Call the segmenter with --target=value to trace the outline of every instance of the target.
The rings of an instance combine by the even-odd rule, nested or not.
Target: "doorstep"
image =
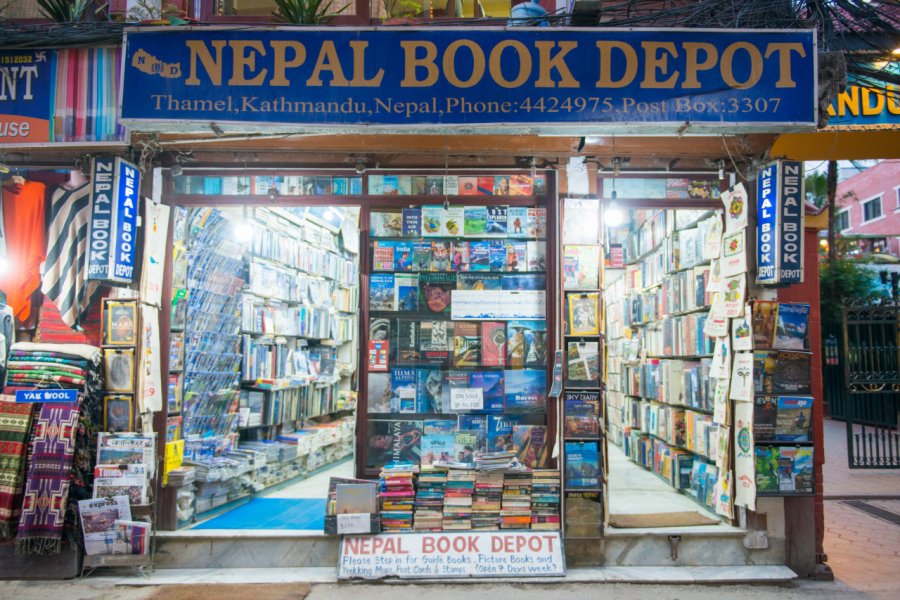
[[[772,584],[785,583],[796,579],[798,575],[786,566],[773,565],[769,566],[686,567],[606,567],[569,569],[564,577],[507,578],[414,579],[401,580],[396,578],[364,582],[397,585],[433,582],[478,584],[515,583],[565,584],[576,583],[637,583],[654,584],[661,583],[684,584],[713,583],[759,583]],[[117,576],[93,576],[90,580],[124,586],[142,586],[210,584],[333,583],[338,582],[335,568],[317,567],[313,568],[205,569],[160,569],[147,575]],[[345,582],[349,585],[362,580]]]

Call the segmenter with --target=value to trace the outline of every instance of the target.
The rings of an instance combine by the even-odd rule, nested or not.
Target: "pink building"
[[[836,196],[838,209],[835,215],[835,226],[838,233],[845,238],[856,240],[859,254],[863,255],[882,253],[900,257],[900,159],[883,161],[838,183]]]

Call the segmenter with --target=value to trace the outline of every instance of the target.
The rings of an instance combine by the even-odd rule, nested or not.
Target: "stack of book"
[[[382,527],[385,532],[394,532],[411,531],[413,527],[413,514],[415,498],[415,477],[418,467],[413,465],[389,465],[382,468],[380,484]]]
[[[420,471],[415,502],[414,527],[415,531],[441,531],[443,520],[444,495],[447,483],[447,473],[428,466],[423,466]]]
[[[499,525],[504,477],[504,473],[500,471],[479,471],[476,478],[472,512],[472,529],[477,530],[497,530]]]
[[[516,456],[515,452],[509,451],[499,451],[495,452],[477,453],[475,460],[476,469],[480,471],[502,471],[509,468],[512,464]]]
[[[502,504],[500,516],[500,529],[529,529],[531,524],[532,472],[506,472],[504,478],[504,484],[502,496]]]
[[[533,471],[531,503],[531,530],[560,530],[560,470],[554,470],[546,469]]]
[[[473,496],[475,490],[476,470],[450,470],[447,475],[447,484],[444,501],[442,526],[444,530],[468,530],[472,528],[472,518]]]

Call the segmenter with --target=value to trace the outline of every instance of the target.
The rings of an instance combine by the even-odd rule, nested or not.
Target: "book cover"
[[[489,236],[506,237],[507,231],[507,206],[492,205],[487,207],[487,217],[485,227],[485,234]]]
[[[775,493],[779,492],[779,453],[777,447],[756,445],[755,451],[756,489],[757,493]]]
[[[167,413],[180,413],[182,409],[182,387],[181,374],[176,373],[168,375],[167,384]]]
[[[460,195],[465,195],[469,196],[478,195],[477,182],[477,177],[469,176],[458,177],[458,190]]]
[[[419,301],[418,305],[420,310],[444,314],[449,313],[451,300],[451,292],[456,286],[456,273],[424,273],[419,276]]]
[[[469,384],[471,389],[481,389],[483,400],[483,411],[493,413],[502,413],[504,410],[505,392],[504,377],[503,373],[499,371],[476,371],[470,373]]]
[[[523,415],[487,415],[487,452],[495,452],[512,451],[513,447],[512,432],[514,426],[523,425],[526,417]]]
[[[401,234],[405,237],[418,237],[422,236],[422,210],[419,208],[403,208],[401,213],[402,217],[402,225]]]
[[[595,442],[565,442],[565,484],[567,488],[595,488],[600,486],[600,461],[599,450]]]
[[[427,237],[442,236],[442,228],[441,224],[443,216],[443,207],[439,205],[426,205],[422,207],[422,235]]]
[[[478,322],[459,321],[454,323],[454,355],[453,362],[455,367],[475,367],[480,365],[481,359],[481,341]]]
[[[463,232],[465,216],[464,215],[464,207],[460,206],[451,206],[442,211],[442,219],[441,223],[442,235],[453,237],[462,236]]]
[[[455,272],[464,272],[469,270],[469,243],[465,241],[452,241],[450,247],[450,269]]]
[[[489,242],[489,270],[493,272],[501,272],[506,270],[507,264],[507,250],[504,242],[499,240],[494,240]]]
[[[543,367],[546,363],[546,320],[509,320],[507,324],[507,365],[512,368],[537,367]]]
[[[507,196],[511,195],[510,182],[510,176],[494,176],[494,182],[493,195],[498,196]]]
[[[594,387],[599,386],[600,367],[599,342],[593,341],[568,341],[567,346],[567,361],[566,365],[567,373],[567,385],[579,387]]]
[[[332,195],[332,180],[330,176],[317,176],[315,180],[316,190],[316,195]]]
[[[442,373],[443,380],[442,383],[442,406],[446,407],[446,411],[450,413],[451,401],[451,391],[454,389],[468,389],[470,385],[470,371],[451,370]]]
[[[564,209],[563,236],[567,244],[598,244],[600,228],[596,224],[601,222],[599,213],[600,205],[598,199],[579,199],[569,198],[565,200]]]
[[[498,273],[459,273],[457,277],[456,289],[461,290],[498,290],[502,289],[502,275]]]
[[[390,348],[389,341],[368,340],[368,371],[372,372],[383,371],[387,371]]]
[[[755,300],[752,304],[752,324],[753,342],[754,348],[761,349],[773,348],[775,341],[775,335],[779,305],[776,301],[769,301]]]
[[[600,392],[582,392],[566,391],[564,398],[564,435],[568,438],[599,438]]]
[[[546,289],[546,276],[543,274],[532,274],[519,273],[515,274],[504,274],[502,278],[501,289],[510,291],[523,290],[536,290],[538,291]]]
[[[533,194],[533,183],[530,175],[518,174],[510,176],[510,195],[519,196],[528,196]]]
[[[376,240],[373,244],[373,271],[390,271],[394,269],[394,258],[395,244],[391,241]]]
[[[478,431],[487,431],[487,415],[474,415],[460,414],[457,418],[455,431],[459,430]]]
[[[362,183],[363,181],[361,177],[350,177],[349,180],[349,195],[362,195]]]
[[[776,356],[773,380],[773,392],[781,394],[788,394],[807,395],[811,393],[811,353],[795,351],[779,351]]]
[[[481,323],[481,364],[484,366],[505,366],[506,358],[506,322],[491,322],[487,321]]]
[[[564,289],[569,290],[598,289],[599,285],[599,247],[588,245],[565,245],[564,250],[563,264],[564,274]]]
[[[420,349],[419,360],[428,364],[449,365],[453,342],[452,321],[423,321],[420,325]]]
[[[810,310],[810,305],[801,303],[782,303],[778,305],[774,343],[774,348],[789,350],[805,350],[807,345],[807,333]]]
[[[412,271],[419,272],[428,272],[431,270],[432,258],[432,242],[426,241],[415,241],[413,244]]]
[[[546,209],[542,207],[530,207],[527,214],[528,219],[526,227],[528,232],[528,237],[532,239],[544,239],[546,236]]]
[[[398,241],[393,243],[394,264],[393,270],[403,272],[409,272],[413,270],[413,261],[414,243],[411,241]]]
[[[430,269],[431,272],[448,272],[452,271],[451,266],[450,241],[434,241],[432,244],[432,249]]]
[[[489,196],[493,195],[494,187],[494,176],[477,176],[477,183],[478,195],[485,196]]]
[[[415,368],[391,368],[391,396],[390,403],[391,413],[416,413],[417,371]]]
[[[776,425],[778,413],[778,398],[767,396],[757,396],[754,400],[753,425],[753,437],[756,442],[767,441],[771,441],[775,439]]]
[[[396,338],[395,347],[396,363],[399,365],[416,365],[419,361],[419,348],[420,344],[419,335],[419,322],[411,319],[397,319],[396,324]]]
[[[443,188],[444,180],[443,176],[426,176],[426,189],[425,193],[428,195],[441,195],[444,193]]]
[[[531,272],[542,272],[546,271],[546,243],[543,241],[528,241],[526,244],[527,266],[527,270]]]
[[[469,243],[470,266],[469,271],[491,271],[490,241],[473,241]]]
[[[527,242],[523,241],[509,240],[505,242],[507,258],[506,259],[506,271],[519,271],[523,272],[528,270],[527,257]]]
[[[395,289],[395,303],[397,311],[412,312],[419,310],[419,275],[415,274],[400,273],[394,275]],[[422,274],[424,276],[429,274]]]
[[[474,431],[461,431],[456,432],[455,441],[455,461],[466,463],[474,463],[475,453],[480,451],[479,442],[479,433]]]
[[[758,395],[769,395],[774,393],[774,380],[777,352],[775,351],[756,350],[753,354],[753,363],[754,393]]]
[[[425,195],[427,187],[427,180],[425,176],[412,176],[412,189],[413,195]]]
[[[421,413],[438,413],[442,412],[442,374],[440,370],[432,368],[430,369],[420,368],[416,370],[417,374],[416,385],[416,412]]]
[[[813,462],[814,448],[810,447],[796,447],[793,459],[794,486],[796,493],[805,494],[814,494],[814,466]]]
[[[459,428],[455,419],[440,418],[442,419],[427,419],[423,421],[423,431],[424,435],[446,435],[455,434]]]
[[[568,330],[570,335],[577,336],[586,336],[599,335],[599,293],[574,294],[570,293],[566,295],[569,307],[568,314]]]
[[[443,193],[448,196],[459,195],[459,177],[454,175],[445,175],[443,179],[444,182]]]
[[[516,414],[543,413],[546,409],[546,372],[542,370],[530,369],[504,370],[504,380],[506,405],[505,405],[506,412]]]
[[[464,235],[467,237],[481,237],[485,235],[485,231],[487,219],[487,206],[468,206],[464,208]]]
[[[800,442],[811,441],[812,409],[814,401],[812,397],[782,396],[777,398],[777,417],[774,428],[774,439],[778,441],[787,441]]]
[[[507,208],[507,225],[506,229],[508,238],[528,238],[527,228],[528,214],[528,207],[523,207],[511,206]]]
[[[399,175],[398,178],[398,194],[402,196],[407,196],[412,194],[412,177],[408,175]]]
[[[369,420],[367,436],[366,468],[379,469],[389,463],[403,463],[420,464],[422,430],[423,422],[419,420]]]
[[[383,189],[382,191],[383,195],[395,196],[399,195],[399,186],[398,177],[395,175],[385,175],[383,178]]]
[[[370,237],[400,237],[402,233],[402,222],[401,213],[397,212],[372,212],[370,215]]]
[[[421,445],[421,466],[432,465],[435,461],[448,462],[455,460],[455,446],[456,434],[426,434],[422,436]]]
[[[512,450],[521,464],[529,468],[533,469],[542,467],[546,456],[545,450],[546,434],[546,426],[538,425],[517,425],[512,427]]]
[[[369,279],[369,309],[373,311],[393,311],[397,310],[395,300],[395,283],[393,274],[389,274],[373,273]]]
[[[367,412],[371,414],[386,413],[391,413],[391,373],[383,372],[385,373],[369,373],[367,377]]]

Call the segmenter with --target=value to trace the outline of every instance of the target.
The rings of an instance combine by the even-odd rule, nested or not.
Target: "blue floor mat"
[[[193,527],[193,529],[259,529],[282,530],[322,530],[324,526],[324,516],[326,508],[326,499],[322,498],[309,499],[297,498],[255,498],[245,504]]]

